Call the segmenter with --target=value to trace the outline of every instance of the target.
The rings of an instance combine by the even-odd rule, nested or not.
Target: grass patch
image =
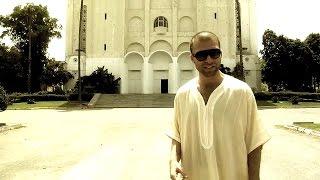
[[[273,101],[264,101],[258,100],[257,102],[257,106],[275,106],[277,105],[271,102]]]
[[[295,105],[291,105],[293,104],[289,101],[279,101],[278,103],[274,103],[271,101],[259,101],[258,99],[257,104],[257,105],[261,107],[262,106],[266,107],[281,108],[306,108],[311,107],[320,108],[320,102],[299,102],[299,104]]]
[[[37,109],[64,109],[77,107],[77,104],[75,103],[70,102],[66,101],[38,101],[40,102],[35,102],[35,104],[28,104],[25,102],[18,103],[14,103],[11,105],[9,105],[7,109],[10,110],[20,110]]]
[[[297,125],[304,128],[312,129],[313,130],[320,131],[320,124],[318,124],[312,123],[314,124],[310,123],[305,123],[307,124],[302,123],[302,124]]]

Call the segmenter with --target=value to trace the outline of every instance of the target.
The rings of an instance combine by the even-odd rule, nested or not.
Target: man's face
[[[191,55],[191,59],[194,63],[196,68],[199,72],[201,74],[206,77],[210,77],[215,76],[218,72],[220,68],[221,64],[221,58],[222,54],[217,40],[215,39],[207,39],[209,40],[201,41],[195,41],[193,47],[193,51]]]

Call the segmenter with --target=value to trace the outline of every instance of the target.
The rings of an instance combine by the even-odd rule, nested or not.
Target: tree
[[[115,78],[115,77],[112,73],[108,73],[108,69],[104,69],[104,65],[103,67],[99,67],[89,76],[84,76],[80,79],[82,79],[82,88],[84,92],[89,93],[103,93],[114,94],[119,92],[119,86],[120,78]],[[79,84],[77,81],[75,89],[74,93],[75,92],[76,92],[78,88]]]
[[[310,50],[312,54],[312,59],[310,67],[310,69],[312,76],[312,81],[313,89],[320,88],[320,34],[318,33],[313,33],[309,35],[304,42],[306,45]]]
[[[266,82],[266,83],[271,91],[280,91],[286,89],[287,87],[286,78],[287,80],[287,66],[289,59],[287,51],[287,38],[286,38],[282,36],[278,37],[274,32],[270,30],[266,30],[263,35],[263,39],[262,43],[264,47],[261,51],[262,57],[264,61],[263,60],[262,67],[262,81]]]
[[[40,78],[41,84],[43,84],[47,86],[60,86],[68,82],[74,76],[69,72],[64,69],[64,67],[65,63],[56,61],[54,59],[50,59],[45,65],[44,70]]]
[[[312,75],[310,70],[312,61],[312,54],[310,50],[304,43],[297,39],[295,40],[288,40],[288,45],[289,61],[287,65],[288,72],[287,83],[287,88],[288,90],[297,91],[306,91],[311,92],[312,90]]]
[[[283,35],[277,36],[274,32],[270,30],[266,30],[263,36],[263,44],[264,48],[261,51],[264,60],[262,68],[262,80],[266,82],[271,91],[291,90],[292,91],[312,91],[312,74],[310,70],[312,62],[312,54],[309,48],[304,43],[297,39],[295,40],[289,39]]]
[[[58,19],[50,17],[46,6],[30,4],[27,4],[23,7],[19,6],[15,7],[12,14],[5,16],[0,16],[0,23],[6,29],[0,37],[10,36],[16,47],[21,51],[23,59],[22,64],[25,78],[30,73],[28,72],[29,68],[28,57],[29,43],[31,43],[31,54],[32,64],[31,68],[32,90],[36,91],[40,90],[40,77],[43,71],[44,64],[47,62],[46,51],[47,53],[48,44],[52,38],[56,37],[60,38],[61,36],[59,30],[61,30],[62,26],[57,24]],[[29,33],[31,33],[31,42],[29,42]]]
[[[220,70],[221,72],[225,74],[231,75],[231,69],[228,67],[226,67],[222,64],[221,63]]]
[[[234,68],[234,69],[231,73],[232,76],[240,80],[245,81],[244,73],[243,68],[244,70],[243,64],[242,66],[240,62],[237,62],[235,67]]]
[[[0,111],[5,111],[7,108],[8,102],[5,90],[4,89],[1,85],[0,87]]]
[[[16,92],[25,91],[26,89],[26,77],[24,76],[23,69],[21,62],[22,57],[21,54],[17,48],[13,47],[10,48],[4,45],[0,45],[0,84],[9,92]]]

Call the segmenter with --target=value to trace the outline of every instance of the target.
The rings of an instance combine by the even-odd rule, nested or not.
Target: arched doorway
[[[151,88],[153,93],[169,93],[171,89],[172,84],[172,80],[170,75],[171,70],[170,69],[172,62],[173,62],[171,57],[167,52],[163,51],[157,51],[152,54],[149,59],[149,63],[151,64]]]
[[[143,93],[143,80],[142,82],[143,76],[143,58],[140,54],[135,52],[132,52],[125,56],[125,60],[124,61],[127,67],[127,79],[128,93],[134,93],[139,94]]]

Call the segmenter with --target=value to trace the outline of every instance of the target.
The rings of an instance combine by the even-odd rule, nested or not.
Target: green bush
[[[261,91],[263,92],[267,92],[268,90],[268,85],[265,83],[261,83]]]
[[[94,94],[92,93],[82,93],[81,96],[82,101],[84,101],[88,102],[93,98]],[[69,93],[68,100],[71,101],[78,101],[78,97],[79,97],[77,93],[71,93],[70,95]]]
[[[66,101],[68,100],[68,96],[66,95],[47,94],[40,95],[38,94],[30,94],[32,95],[26,94],[13,94],[9,95],[9,100],[13,103],[25,102],[29,102],[30,100],[37,101]]]
[[[105,69],[104,66],[102,67],[98,67],[91,75],[87,76],[83,76],[81,79],[81,87],[82,93],[86,94],[87,93],[98,93],[115,94],[119,94],[120,90],[120,78],[116,78],[113,74],[108,72],[108,69]],[[79,83],[77,80],[75,87],[73,91],[74,93],[78,93]]]
[[[299,101],[311,101],[309,102],[315,101],[319,101],[320,99],[320,93],[315,93],[297,92],[257,92],[255,93],[254,93],[256,100],[262,100],[266,101],[269,100],[273,101],[272,97],[277,97],[278,99],[278,101],[290,101],[291,98],[296,96],[297,97],[301,100]]]
[[[265,100],[263,101],[271,100],[272,96],[270,92],[258,92],[254,93],[256,100]]]
[[[298,104],[300,100],[298,96],[293,96],[290,98],[290,102],[294,105]]]
[[[274,95],[271,99],[272,102],[274,103],[278,103],[279,101],[279,97],[275,96]]]
[[[5,111],[7,109],[8,101],[6,93],[3,87],[1,85],[0,87],[0,111]]]

